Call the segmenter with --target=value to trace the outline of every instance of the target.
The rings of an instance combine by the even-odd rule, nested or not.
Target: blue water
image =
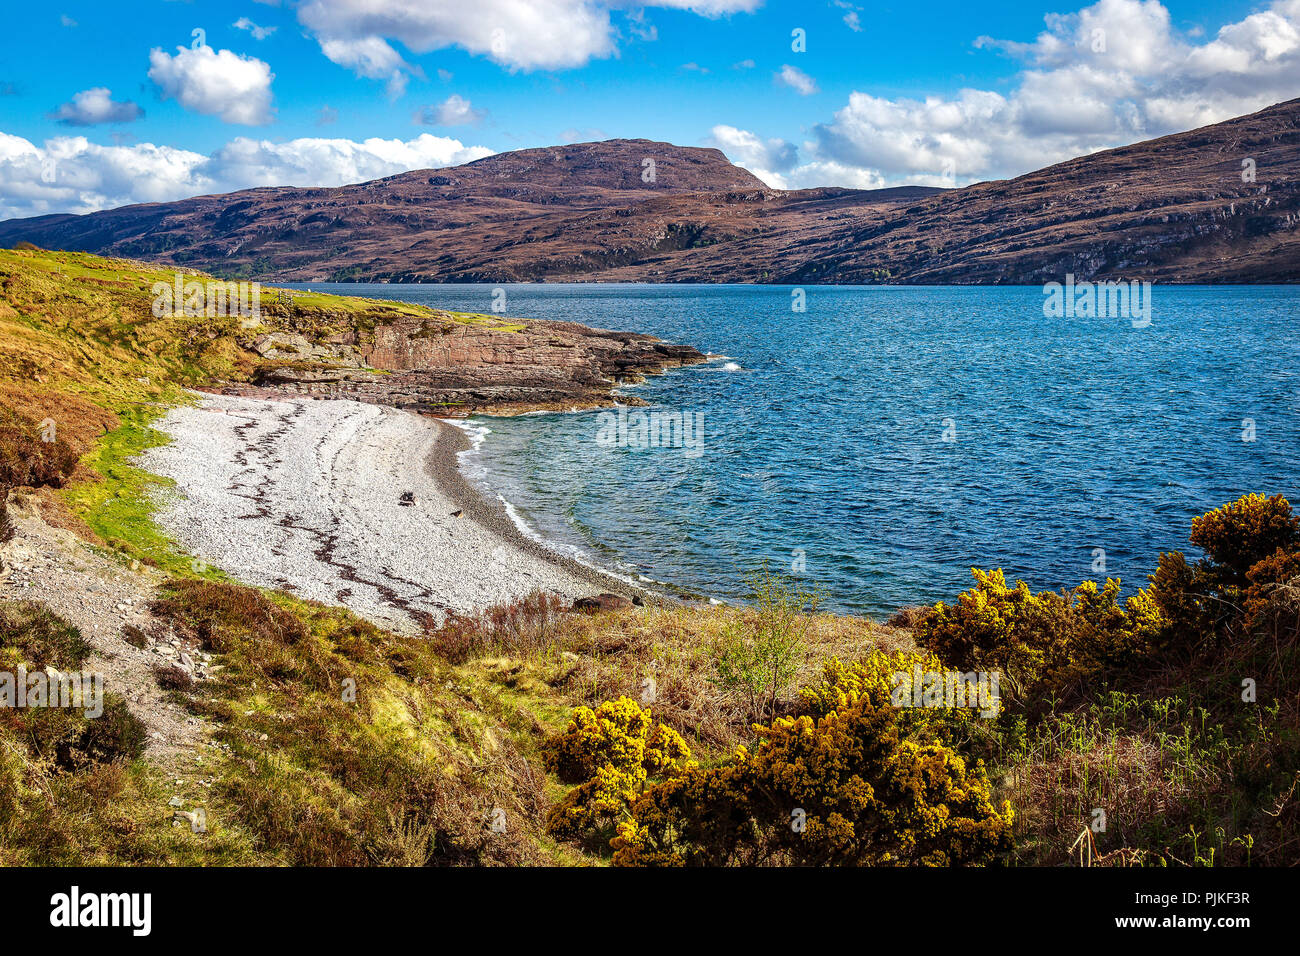
[[[724,599],[744,595],[744,574],[766,560],[776,570],[802,566],[807,583],[823,587],[833,608],[881,615],[903,605],[949,598],[970,585],[970,567],[999,567],[1041,589],[1076,585],[1080,580],[1120,576],[1128,589],[1144,584],[1159,551],[1184,547],[1191,518],[1249,491],[1280,492],[1300,501],[1300,340],[1295,313],[1296,291],[1286,287],[1154,287],[1151,326],[1140,328],[1123,318],[1045,319],[1038,287],[951,288],[807,287],[807,312],[792,312],[790,287],[571,284],[506,286],[508,314],[646,332],[729,359],[674,372],[628,390],[662,409],[703,413],[703,442],[697,457],[680,448],[630,448],[598,442],[599,413],[475,419],[491,432],[466,463],[545,537],[602,565]],[[459,310],[491,312],[493,286],[311,285],[314,289],[407,300]],[[1243,441],[1243,419],[1255,420],[1255,441]]]

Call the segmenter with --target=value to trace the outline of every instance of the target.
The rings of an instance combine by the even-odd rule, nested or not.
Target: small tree
[[[1250,567],[1280,551],[1288,552],[1300,546],[1300,517],[1295,516],[1287,499],[1280,495],[1269,497],[1259,494],[1248,494],[1233,502],[1201,516],[1193,520],[1190,540],[1204,551],[1215,567],[1217,584],[1229,588],[1245,586]]]
[[[775,715],[778,702],[792,684],[803,656],[810,616],[816,612],[821,596],[780,575],[771,573],[766,565],[747,577],[754,603],[753,609],[730,624],[714,646],[713,653],[716,671],[715,684],[738,698],[746,705],[751,720],[761,722]]]

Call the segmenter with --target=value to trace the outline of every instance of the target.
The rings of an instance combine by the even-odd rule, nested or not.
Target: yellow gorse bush
[[[759,729],[761,741],[751,751],[742,747],[723,765],[709,770],[693,767],[647,790],[632,804],[631,817],[620,823],[613,844],[615,864],[632,866],[793,864],[798,865],[942,865],[991,863],[1011,848],[1012,811],[1008,803],[994,808],[982,762],[970,765],[952,749],[937,741],[925,743],[900,737],[899,709],[878,701],[868,686],[865,692],[847,690],[837,709],[818,716],[783,717]]]
[[[1123,664],[1147,653],[1155,645],[1168,623],[1152,593],[1141,591],[1119,604],[1120,581],[1109,578],[1101,588],[1093,581],[1084,582],[1071,591],[1033,593],[1025,582],[1017,581],[1014,588],[1008,587],[1003,572],[971,569],[977,585],[960,595],[956,604],[937,603],[916,628],[916,641],[963,669],[1001,672],[1012,700],[1038,698],[1098,673],[1104,667]]]
[[[566,731],[549,742],[542,755],[545,768],[565,782],[580,784],[549,812],[547,823],[548,831],[562,838],[574,838],[618,818],[646,786],[650,778],[681,772],[692,766],[688,744],[672,729],[651,719],[651,714],[626,696],[600,705],[596,710],[586,707],[576,708]]]
[[[951,671],[934,653],[925,650],[888,653],[876,650],[862,660],[846,662],[834,657],[824,664],[821,682],[801,690],[801,712],[817,719],[830,713],[850,709],[865,697],[876,707],[887,707],[896,703],[894,696],[898,692],[908,699],[912,698],[915,673],[943,675]],[[896,717],[902,736],[925,741],[939,739],[948,744],[966,740],[972,735],[980,718],[976,709],[971,705],[952,707],[919,707],[899,709]]]

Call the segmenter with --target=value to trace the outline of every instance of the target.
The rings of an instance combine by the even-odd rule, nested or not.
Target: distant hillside
[[[1300,99],[1219,124],[1077,159],[1016,178],[950,190],[929,188],[773,190],[716,151],[635,139],[507,152],[459,167],[419,171],[341,188],[264,188],[166,203],[137,205],[83,216],[53,216],[0,223],[0,246],[27,240],[40,246],[162,260],[230,276],[294,281],[357,280],[402,282],[592,280],[617,281],[895,283],[1036,283],[1071,272],[1082,277],[1138,277],[1166,282],[1292,282],[1300,276],[1296,226],[1300,203]],[[1244,160],[1254,161],[1254,181],[1242,181]]]

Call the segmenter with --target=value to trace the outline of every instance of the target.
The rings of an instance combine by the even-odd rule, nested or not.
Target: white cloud
[[[726,125],[717,125],[712,128],[709,143],[722,151],[731,162],[747,169],[770,186],[777,188],[790,188],[782,174],[791,170],[798,161],[797,148],[792,144],[780,139],[764,140],[751,132]]]
[[[271,86],[274,76],[264,61],[227,50],[216,51],[205,45],[197,48],[179,47],[175,57],[157,48],[151,51],[149,77],[157,84],[165,98],[174,98],[186,109],[206,115],[216,115],[226,122],[248,125],[265,125],[272,120]]]
[[[370,36],[353,39],[321,39],[322,52],[334,63],[354,71],[357,75],[373,79],[387,79],[387,91],[390,98],[397,98],[405,92],[409,72],[418,73],[393,47],[380,37]]]
[[[837,7],[846,11],[842,18],[845,25],[851,30],[855,32],[862,32],[863,28],[860,15],[863,10],[863,8],[846,0],[832,0],[832,5]]]
[[[469,162],[492,154],[492,150],[478,146],[466,147],[458,140],[425,133],[409,141],[373,138],[360,142],[343,139],[302,138],[283,143],[239,137],[215,152],[204,166],[204,173],[234,189],[248,186],[292,184],[308,186],[332,186],[369,181],[414,169],[437,168]]]
[[[606,58],[617,54],[617,30],[611,19],[611,10],[625,6],[618,0],[476,0],[472,3],[432,3],[427,0],[305,0],[298,9],[299,21],[318,39],[329,58],[341,63],[326,47],[340,43],[370,43],[397,40],[416,55],[453,46],[488,58],[510,70],[561,69],[581,66],[594,58]],[[630,31],[648,39],[641,8],[671,8],[711,17],[756,10],[762,0],[648,0],[627,13],[620,11]],[[394,51],[393,69],[410,70],[404,59]],[[363,76],[373,75],[353,66]]]
[[[484,119],[486,112],[472,108],[471,101],[457,94],[453,94],[441,103],[425,107],[417,116],[417,121],[430,125],[446,126],[477,125]]]
[[[980,37],[975,46],[1000,50],[1024,64],[1014,83],[1001,91],[965,89],[952,96],[892,99],[855,91],[830,122],[814,125],[812,142],[804,146],[809,161],[789,173],[788,180],[805,184],[839,170],[857,170],[873,181],[946,185],[1013,176],[1076,156],[1225,120],[1296,96],[1300,91],[1300,0],[1277,0],[1268,9],[1222,27],[1211,40],[1175,30],[1167,9],[1157,0],[1101,0],[1072,14],[1046,16],[1046,29],[1028,44]]]
[[[143,111],[136,103],[129,101],[112,101],[110,88],[98,87],[85,90],[75,94],[70,102],[63,104],[48,116],[62,124],[72,126],[87,126],[99,123],[112,123],[131,122],[143,116]]]
[[[788,65],[783,65],[781,70],[773,76],[778,83],[793,89],[801,95],[807,96],[818,92],[818,87],[815,80],[794,66]]]
[[[457,165],[490,155],[493,151],[481,146],[465,146],[460,140],[424,134],[408,141],[372,138],[361,142],[343,139],[303,138],[281,143],[238,137],[210,155],[147,143],[128,146],[99,146],[80,136],[53,138],[39,147],[21,137],[0,133],[0,219],[63,213],[85,213],[132,203],[169,201],[202,194],[271,185],[335,186],[371,180],[411,170]]]
[[[244,15],[232,24],[235,28],[248,31],[256,40],[261,41],[272,35],[278,28],[274,26],[270,27],[264,27],[260,26]]]

